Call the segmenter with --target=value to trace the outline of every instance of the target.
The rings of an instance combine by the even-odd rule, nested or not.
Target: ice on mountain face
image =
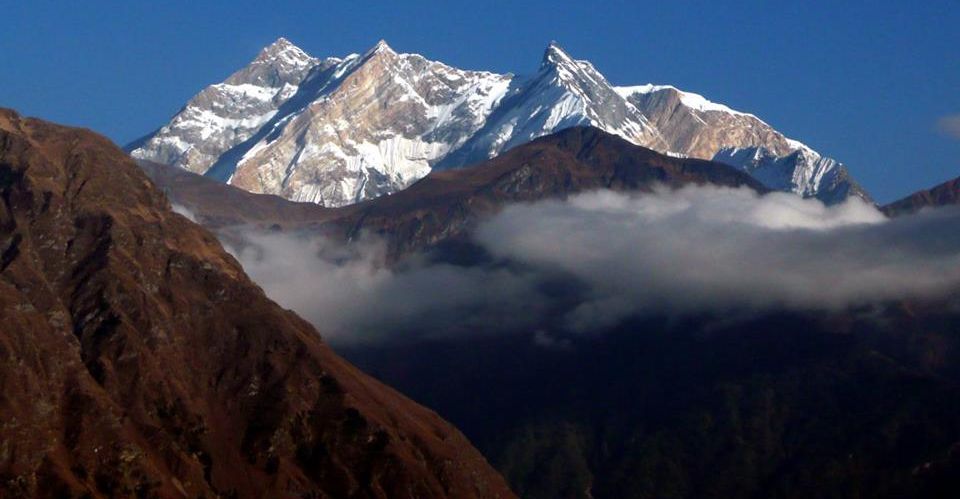
[[[850,178],[844,166],[835,160],[822,156],[799,142],[792,141],[799,148],[787,156],[778,156],[763,147],[737,148],[726,148],[718,151],[713,160],[734,166],[743,170],[771,189],[797,193],[804,197],[819,199],[828,205],[844,201],[848,196],[855,196],[870,202],[870,196]]]
[[[841,165],[786,137],[756,117],[664,84],[614,88],[590,62],[574,59],[553,42],[546,49],[537,72],[523,77],[457,69],[415,54],[398,54],[383,40],[361,55],[353,54],[343,58],[315,59],[283,38],[263,49],[248,66],[197,95],[172,121],[132,152],[133,156],[183,167],[249,190],[332,206],[354,203],[404,188],[436,168],[454,168],[485,160],[505,150],[569,126],[591,125],[671,156],[709,159],[720,156],[755,175],[769,186],[823,198],[865,194],[850,179]],[[744,162],[740,151],[750,148],[763,149],[753,164]]]

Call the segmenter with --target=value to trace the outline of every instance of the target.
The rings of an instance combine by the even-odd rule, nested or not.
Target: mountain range
[[[263,49],[252,62],[222,82],[201,90],[165,126],[126,147],[135,158],[179,167],[255,193],[265,193],[331,207],[344,206],[402,190],[434,170],[453,169],[480,162],[533,139],[571,126],[592,126],[654,150],[675,156],[717,160],[744,170],[769,187],[836,204],[850,196],[870,199],[843,165],[782,134],[758,118],[667,85],[614,86],[588,61],[572,59],[558,44],[550,42],[535,73],[520,76],[463,70],[413,54],[397,53],[382,40],[364,53],[318,60],[283,38]]]

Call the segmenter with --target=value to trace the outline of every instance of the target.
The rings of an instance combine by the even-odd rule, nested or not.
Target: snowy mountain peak
[[[541,69],[554,67],[562,65],[576,65],[577,62],[555,41],[551,41],[546,48],[541,63]]]
[[[574,59],[555,42],[551,42],[546,48],[538,71],[531,76],[513,78],[510,91],[478,134],[439,163],[440,168],[453,168],[485,160],[501,152],[541,136],[569,127],[585,125],[593,126],[618,135],[632,142],[660,149],[666,146],[641,113],[617,93],[602,74],[588,62]]]
[[[382,53],[397,54],[388,44],[384,39],[380,39],[375,45],[364,54],[365,58],[375,54]]]
[[[311,56],[285,38],[281,37],[261,50],[255,59],[222,82],[208,86],[191,99],[183,109],[166,125],[158,131],[146,143],[130,152],[134,157],[178,166],[197,173],[205,173],[228,151],[252,137],[271,120],[281,106],[298,91],[301,83],[313,67],[333,64],[336,60],[321,61]]]
[[[263,48],[253,63],[271,63],[299,67],[303,67],[315,64],[317,60],[285,38],[281,37],[269,45]]]
[[[261,53],[276,53],[293,48],[292,49],[302,50],[284,37],[279,37],[273,42],[262,49]]]
[[[588,101],[596,97],[595,93],[610,94],[604,96],[619,101],[625,100],[618,97],[616,90],[596,68],[589,61],[573,59],[556,41],[551,41],[544,53],[540,68],[540,75],[547,80],[562,87]]]

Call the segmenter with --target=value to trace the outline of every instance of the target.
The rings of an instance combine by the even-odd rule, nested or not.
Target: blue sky
[[[554,38],[575,57],[591,60],[614,84],[668,83],[755,114],[787,134],[847,164],[856,178],[882,202],[960,175],[960,120],[948,118],[960,114],[960,4],[955,0],[844,2],[705,1],[509,2],[307,2],[303,1],[161,2],[5,2],[0,23],[0,104],[30,115],[95,129],[123,144],[161,125],[203,86],[219,81],[254,57],[260,48],[283,35],[317,57],[363,51],[383,37],[398,51],[418,53],[463,68],[525,73],[535,70],[545,45]]]

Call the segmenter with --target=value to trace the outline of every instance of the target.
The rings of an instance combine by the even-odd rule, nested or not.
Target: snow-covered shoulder
[[[735,110],[725,105],[708,100],[702,95],[681,90],[671,85],[664,85],[644,84],[646,85],[628,86],[619,86],[614,88],[622,97],[627,98],[636,94],[647,94],[665,90],[671,90],[677,92],[682,103],[688,107],[703,112],[711,111],[728,113],[729,114],[752,117],[758,119],[755,115]]]

